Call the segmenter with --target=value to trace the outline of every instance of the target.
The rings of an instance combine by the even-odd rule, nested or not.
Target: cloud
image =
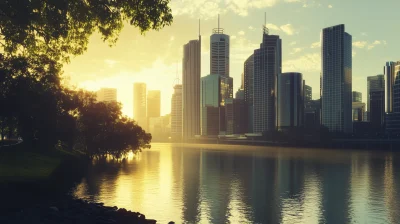
[[[233,40],[237,38],[237,36],[234,35],[229,37],[231,38],[229,39]]]
[[[255,28],[251,26],[248,27],[249,30],[253,30]]]
[[[295,41],[293,41],[288,45],[293,46],[297,44],[297,42]]]
[[[278,31],[280,31],[290,36],[294,34],[295,32],[295,31],[292,25],[290,24],[289,24],[278,26],[274,24],[270,23],[266,24],[266,25],[269,30]]]
[[[302,48],[293,48],[292,52],[289,54],[293,55],[302,51],[304,49]]]
[[[242,36],[246,34],[245,33],[244,31],[239,31],[238,34]]]
[[[381,44],[381,41],[377,40],[376,39],[373,43],[373,45],[377,45]]]
[[[269,30],[281,31],[280,30],[280,29],[277,25],[269,23],[266,25]]]
[[[288,35],[293,35],[294,33],[294,29],[292,25],[291,24],[288,24],[284,25],[280,27],[282,31]]]
[[[368,36],[367,33],[363,32],[360,34],[363,36]]]
[[[104,61],[105,65],[106,63],[108,67],[112,68],[118,63],[120,63],[118,61],[110,59],[105,59]]]
[[[229,11],[233,12],[240,16],[247,16],[249,10],[254,9],[259,9],[263,8],[272,7],[276,5],[279,0],[193,0],[189,1],[185,0],[172,0],[170,4],[172,10],[173,16],[186,15],[197,18],[199,17],[206,20],[214,17],[218,14],[223,14]]]
[[[316,48],[320,48],[321,46],[321,42],[319,41],[317,42],[315,42],[311,44],[311,48],[313,49]]]
[[[328,8],[333,8],[333,6],[332,5],[328,5]]]
[[[361,49],[366,47],[368,43],[366,42],[368,41],[355,41],[357,42],[353,42],[352,45],[357,48],[361,48]]]
[[[170,41],[174,41],[175,39],[174,35],[173,37],[172,35],[170,38]]]
[[[287,60],[283,62],[283,68],[284,72],[298,71],[299,72],[318,71],[318,73],[321,69],[321,57],[319,53],[315,53],[311,54],[306,54],[294,59]]]

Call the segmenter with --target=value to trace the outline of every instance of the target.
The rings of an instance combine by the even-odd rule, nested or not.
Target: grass
[[[32,152],[27,148],[21,145],[18,145],[10,147],[4,147],[0,148],[0,183],[34,182],[44,180],[50,177],[53,172],[59,167],[63,160],[69,157],[77,156],[77,154],[72,153],[68,151],[55,149],[44,152]]]

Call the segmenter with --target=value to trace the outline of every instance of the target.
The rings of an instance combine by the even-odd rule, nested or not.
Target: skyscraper
[[[312,87],[304,84],[304,98],[305,102],[310,102],[312,99]]]
[[[294,128],[303,126],[304,112],[304,98],[303,79],[301,73],[284,73],[278,74],[277,85],[277,126],[278,130],[286,130]]]
[[[247,131],[251,133],[253,132],[253,125],[254,121],[253,116],[253,108],[254,110],[253,104],[253,100],[254,82],[253,84],[254,78],[254,56],[253,54],[245,61],[244,66],[244,98],[247,109],[248,124]]]
[[[229,77],[229,59],[230,43],[230,39],[228,35],[224,34],[224,29],[219,27],[219,14],[218,17],[218,28],[213,29],[213,33],[210,37],[210,74],[218,74],[224,76]]]
[[[133,108],[134,113],[133,115],[134,119],[138,124],[140,126],[144,129],[147,129],[147,116],[146,109],[147,109],[146,105],[147,101],[146,90],[146,84],[144,83],[134,83],[133,92],[134,105]]]
[[[97,100],[97,101],[102,102],[116,102],[117,100],[117,89],[113,88],[101,88],[100,90],[96,92]]]
[[[386,115],[386,133],[391,137],[400,136],[400,60],[399,62],[386,64],[385,71],[386,73],[386,68],[388,68],[389,72],[387,72],[387,84],[385,89]]]
[[[149,90],[147,96],[147,116],[148,118],[155,117],[160,117],[161,103],[161,94],[160,90]]]
[[[362,102],[362,94],[361,92],[353,91],[352,94],[352,102]]]
[[[352,133],[352,36],[345,32],[345,25],[341,24],[323,29],[321,38],[322,44],[322,94],[322,124],[331,132]]]
[[[179,84],[174,86],[174,92],[172,96],[171,103],[171,136],[173,140],[178,140],[182,138],[182,85],[179,85]]]
[[[264,26],[263,35],[263,39],[259,49],[254,50],[254,57],[253,102],[253,113],[254,117],[253,132],[258,133],[262,133],[266,131],[274,131],[276,126],[275,109],[276,111],[275,100],[276,92],[275,87],[277,75],[281,73],[282,61],[281,38],[277,35],[270,35],[267,28]]]
[[[201,78],[201,135],[215,135],[222,134],[226,131],[225,108],[225,101],[228,99],[233,98],[233,89],[232,91],[233,80],[231,77],[227,77],[217,74],[211,74]]]
[[[199,40],[192,40],[184,46],[183,57],[183,63],[182,87],[183,89],[182,102],[183,114],[182,124],[183,130],[182,128],[183,139],[186,140],[193,138],[196,135],[200,135],[200,87],[201,65],[201,37],[199,34]]]
[[[370,112],[370,96],[372,92],[379,91],[383,91],[385,90],[385,86],[384,75],[379,74],[379,75],[367,77],[367,111]]]

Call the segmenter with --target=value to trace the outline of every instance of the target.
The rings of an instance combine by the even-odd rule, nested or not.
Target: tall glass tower
[[[230,42],[230,38],[228,35],[224,34],[224,29],[219,27],[219,14],[218,17],[218,28],[213,29],[213,33],[210,37],[210,74],[218,74],[227,77],[229,77],[229,60]]]
[[[183,65],[182,84],[182,138],[186,141],[200,134],[200,94],[201,50],[201,37],[199,34],[199,40],[192,40],[184,46],[182,67]]]
[[[352,36],[345,32],[345,25],[341,24],[323,29],[321,38],[322,44],[322,87],[322,125],[328,128],[330,132],[347,133],[352,133],[352,51]]]
[[[275,104],[276,90],[275,86],[276,84],[277,75],[281,73],[282,61],[281,38],[277,35],[270,35],[267,28],[264,26],[263,35],[263,39],[259,49],[254,50],[254,63],[253,94],[253,117],[254,115],[253,130],[254,133],[262,133],[266,131],[273,131],[276,127],[276,108]]]

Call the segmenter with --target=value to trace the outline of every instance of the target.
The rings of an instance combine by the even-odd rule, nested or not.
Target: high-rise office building
[[[225,109],[225,100],[228,99],[233,98],[233,92],[232,88],[233,84],[233,80],[231,77],[227,77],[217,74],[211,74],[201,78],[201,135],[213,135],[224,134],[226,130]],[[218,110],[218,118],[212,117],[217,115],[216,111]],[[214,126],[219,127],[216,130]],[[214,122],[217,120],[219,122]],[[210,121],[213,121],[211,124]],[[215,131],[218,130],[218,133]]]
[[[182,137],[182,85],[178,84],[174,86],[174,92],[172,96],[171,103],[171,136],[173,140],[180,140]]]
[[[253,100],[253,117],[254,115],[253,130],[254,133],[262,133],[266,131],[274,131],[276,127],[276,122],[275,113],[276,109],[275,102],[276,91],[275,87],[277,75],[281,73],[282,63],[282,57],[281,40],[278,35],[270,35],[267,28],[264,27],[262,38],[262,43],[260,44],[260,48],[254,51],[254,57]]]
[[[345,27],[343,24],[323,29],[321,38],[322,54],[322,95],[322,123],[330,132],[347,133],[352,133],[353,126],[352,123],[352,36],[345,32]]]
[[[116,102],[117,100],[117,89],[113,88],[102,88],[96,92],[96,97],[97,101],[102,102]]]
[[[248,124],[247,131],[251,133],[253,132],[253,125],[254,121],[253,116],[253,104],[254,78],[254,56],[253,54],[245,61],[244,66],[244,100],[247,108],[247,112]]]
[[[379,91],[384,91],[385,87],[384,75],[377,75],[375,76],[371,76],[367,77],[367,111],[370,112],[370,96],[372,92]]]
[[[362,94],[361,92],[353,91],[352,94],[352,102],[362,102]]]
[[[148,118],[155,117],[160,117],[161,111],[161,92],[158,90],[149,90],[147,94],[147,116]]]
[[[228,35],[224,34],[224,29],[219,27],[219,14],[218,16],[218,28],[213,29],[213,33],[210,37],[210,74],[218,74],[224,76],[229,77],[229,63],[230,39]]]
[[[310,102],[312,99],[312,87],[307,85],[306,86],[304,81],[304,98],[305,102]]]
[[[391,137],[396,137],[400,136],[400,61],[396,62],[387,63],[385,68],[385,72],[389,64],[390,68],[390,72],[385,73],[387,80],[386,81],[385,95],[386,111],[386,133]]]
[[[277,130],[287,130],[303,126],[304,112],[304,92],[303,86],[304,86],[302,74],[300,73],[284,73],[278,74],[277,85],[277,112],[276,116],[277,122]]]
[[[395,81],[394,72],[395,67],[396,63],[394,62],[386,62],[385,67],[384,65],[384,70],[385,90],[385,111],[386,113],[390,113],[393,112],[393,89]]]
[[[199,40],[192,40],[184,46],[183,57],[183,65],[182,86],[183,90],[182,97],[182,106],[183,110],[182,129],[183,140],[188,140],[195,137],[195,135],[200,135],[200,87],[201,65],[201,37],[199,34]]]
[[[375,130],[377,129],[381,129],[384,123],[385,100],[384,99],[385,86],[384,75],[375,75],[377,76],[373,76],[367,77],[367,115],[368,121],[370,121],[372,126]],[[374,99],[371,98],[374,97]]]
[[[317,100],[312,100],[308,102],[306,102],[304,111],[305,115],[304,122],[304,126],[306,131],[312,131],[319,130],[321,122],[321,100],[319,99]]]
[[[358,101],[356,102],[352,102],[352,122],[357,121],[359,122],[364,121],[365,107],[365,103],[360,102],[362,101]]]
[[[133,92],[133,100],[134,98],[133,107],[133,112],[134,112],[133,116],[139,126],[146,130],[147,128],[147,106],[146,84],[144,83],[134,83]]]
[[[370,98],[369,102],[370,106],[369,117],[371,125],[371,127],[376,133],[380,133],[382,130],[384,123],[385,118],[384,107],[385,102],[384,98],[384,94],[385,94],[384,90],[376,90],[369,93]]]
[[[225,100],[226,133],[227,135],[236,134],[243,134],[247,132],[246,128],[247,126],[247,108],[244,102],[244,99],[236,99],[230,98]]]
[[[238,89],[235,95],[236,100],[237,99],[241,99],[244,100],[244,90],[242,89]]]

